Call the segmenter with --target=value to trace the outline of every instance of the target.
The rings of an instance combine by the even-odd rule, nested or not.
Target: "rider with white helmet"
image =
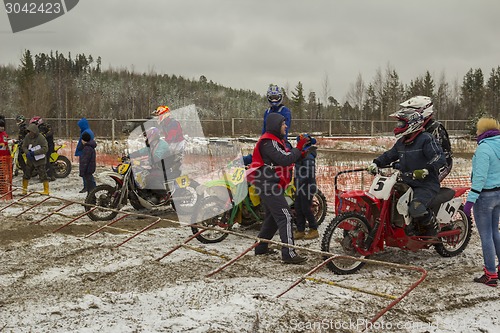
[[[433,105],[431,98],[426,96],[415,96],[399,104],[403,109],[401,110],[414,110],[420,112],[424,118],[424,125],[425,131],[433,135],[438,143],[439,143],[445,155],[446,161],[446,165],[439,170],[439,181],[441,182],[450,172],[452,168],[453,156],[449,136],[444,126],[438,121],[434,120],[432,116],[434,112]]]
[[[424,116],[418,110],[410,109],[402,109],[390,115],[398,120],[394,133],[398,140],[392,148],[373,160],[373,164],[368,167],[368,171],[375,172],[380,167],[385,167],[398,160],[398,168],[401,172],[403,181],[413,189],[413,198],[409,205],[409,213],[418,225],[420,236],[436,236],[438,229],[433,214],[429,207],[434,197],[438,194],[440,187],[438,171],[446,163],[443,151],[433,136],[424,130]],[[407,231],[407,235],[412,233],[413,225]]]

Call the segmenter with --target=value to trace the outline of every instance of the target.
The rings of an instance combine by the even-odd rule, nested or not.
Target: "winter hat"
[[[500,127],[499,123],[496,119],[492,118],[482,118],[478,120],[477,125],[477,134],[479,135],[489,130],[496,130],[500,129]]]
[[[88,132],[84,132],[82,135],[82,140],[88,142],[91,140],[91,137],[89,133]]]

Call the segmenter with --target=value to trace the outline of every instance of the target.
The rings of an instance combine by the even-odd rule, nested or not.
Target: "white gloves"
[[[373,163],[372,163],[367,167],[367,171],[372,174],[375,175],[378,173],[378,168],[377,164]]]

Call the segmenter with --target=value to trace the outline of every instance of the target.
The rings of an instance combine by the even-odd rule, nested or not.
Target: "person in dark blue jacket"
[[[80,129],[80,135],[79,140],[76,147],[74,155],[79,157],[83,154],[83,150],[84,146],[82,142],[82,137],[83,133],[87,133],[90,135],[90,139],[92,140],[96,139],[93,132],[90,128],[88,121],[86,118],[81,118],[77,123]],[[83,189],[78,192],[81,193],[87,192],[87,185],[84,178],[82,178],[83,184]]]
[[[89,132],[84,132],[82,135],[82,144],[83,146],[82,153],[79,157],[79,174],[84,181],[87,192],[91,191],[96,187],[96,183],[93,175],[96,169],[96,153],[95,149],[97,145],[95,141],[91,138]]]
[[[378,168],[389,166],[392,162],[399,161],[397,166],[402,173],[403,182],[410,186],[413,190],[413,198],[409,205],[408,212],[419,228],[421,236],[437,236],[438,228],[437,223],[429,207],[433,198],[439,193],[440,185],[438,175],[440,168],[446,164],[445,156],[441,147],[430,133],[424,131],[424,118],[418,111],[405,109],[389,115],[398,119],[398,124],[394,131],[397,141],[392,148],[375,159],[368,169],[371,173],[376,173]],[[413,235],[415,225],[410,224],[406,234]]]
[[[297,230],[294,234],[294,240],[305,239],[314,239],[319,238],[318,227],[316,219],[312,210],[312,200],[317,191],[315,161],[317,154],[316,149],[311,149],[311,145],[316,144],[316,139],[311,137],[307,134],[304,134],[297,137],[297,143],[303,138],[309,140],[302,150],[308,150],[308,153],[302,158],[295,163],[295,172],[296,194],[294,205],[296,216],[296,220]],[[309,231],[305,233],[306,224],[307,220],[309,227]]]

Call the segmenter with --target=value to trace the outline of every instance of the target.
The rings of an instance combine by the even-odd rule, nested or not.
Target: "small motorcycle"
[[[198,200],[196,188],[199,184],[190,180],[188,176],[183,175],[167,182],[167,190],[153,190],[144,188],[145,176],[148,172],[148,168],[137,165],[131,166],[131,161],[128,156],[124,156],[118,166],[113,168],[113,172],[103,172],[101,176],[109,177],[114,181],[115,186],[104,184],[96,186],[93,190],[88,193],[85,202],[87,204],[118,210],[122,209],[129,201],[134,209],[139,210],[145,209],[150,210],[166,206],[170,206],[181,214],[191,214]],[[95,221],[111,220],[117,216],[118,212],[107,209],[98,209],[92,211],[88,214],[89,218]],[[85,211],[90,211],[93,207],[85,206]],[[135,178],[133,169],[135,169],[136,174]]]
[[[326,228],[322,240],[321,247],[322,251],[362,258],[366,258],[375,253],[383,251],[385,246],[398,247],[404,250],[416,251],[434,246],[435,250],[443,257],[452,257],[462,253],[469,243],[472,225],[470,220],[463,211],[462,198],[460,198],[469,188],[465,187],[449,188],[442,188],[432,202],[430,207],[439,227],[439,231],[436,237],[426,236],[410,236],[406,234],[406,226],[412,223],[411,218],[408,213],[408,205],[411,200],[413,190],[407,185],[402,183],[400,170],[394,170],[388,174],[377,174],[373,181],[369,191],[358,190],[338,191],[337,183],[339,175],[355,172],[363,172],[367,169],[354,169],[340,172],[335,176],[336,210],[337,215]],[[349,274],[354,273],[364,266],[365,262],[342,258],[330,261],[327,265],[330,270],[338,274]]]
[[[244,226],[248,226],[263,220],[265,216],[265,211],[254,186],[246,182],[245,171],[247,170],[242,166],[230,169],[229,172],[224,172],[222,179],[207,182],[203,185],[206,195],[201,201],[192,217],[192,224],[195,225],[214,227],[230,231],[236,222]],[[327,204],[326,199],[322,192],[318,190],[313,199],[313,212],[319,225],[324,221],[327,211]],[[196,237],[201,243],[215,243],[223,241],[229,234],[215,230],[207,230]],[[293,204],[295,200],[295,190],[294,181],[292,180],[285,190],[285,197],[293,213]],[[195,235],[199,230],[197,227],[193,226],[192,231]]]
[[[50,163],[52,164],[54,172],[54,176],[57,178],[66,178],[70,173],[72,169],[72,165],[70,160],[65,156],[59,154],[58,151],[67,146],[63,145],[56,145],[53,151],[50,156]],[[20,145],[23,143],[14,139],[11,150],[12,163],[13,165],[13,172],[14,176],[18,175],[20,170],[24,171],[19,164],[18,158],[20,151]],[[22,157],[26,164],[27,157],[23,152]],[[37,176],[37,171],[33,170],[32,176]]]

